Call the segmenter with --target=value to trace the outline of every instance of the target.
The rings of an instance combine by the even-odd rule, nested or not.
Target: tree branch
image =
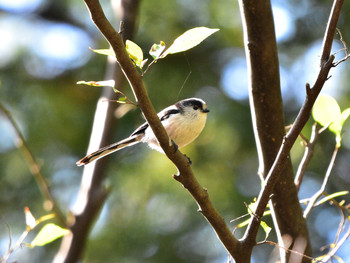
[[[320,61],[321,66],[329,60],[330,55],[333,41],[337,26],[338,21],[344,0],[334,0],[330,16],[327,25],[326,32],[324,36],[323,42],[322,53]]]
[[[283,171],[285,160],[289,157],[289,153],[295,141],[308,120],[310,116],[312,108],[324,84],[328,78],[328,74],[333,65],[334,56],[330,54],[331,46],[327,43],[332,43],[333,37],[335,32],[335,28],[328,26],[325,34],[324,43],[323,55],[321,58],[321,68],[315,83],[311,89],[307,89],[306,99],[292,127],[284,139],[274,163],[270,170],[264,183],[263,189],[258,197],[257,206],[255,213],[257,217],[253,217],[247,229],[244,239],[245,242],[254,242],[259,226],[261,218],[272,193],[275,185]],[[334,7],[331,12],[328,24],[337,24],[339,16],[339,12],[343,4],[343,0],[335,0]],[[325,61],[328,56],[330,58]]]
[[[149,98],[141,77],[135,68],[126,51],[121,37],[114,29],[106,18],[100,5],[97,0],[84,0],[90,12],[92,19],[98,28],[110,44],[116,55],[117,60],[134,93],[136,100],[146,119],[152,129],[165,153],[170,160],[175,164],[178,170],[178,174],[173,177],[182,184],[188,190],[197,202],[201,212],[212,226],[225,247],[231,255],[235,256],[242,252],[238,240],[234,237],[229,228],[223,219],[210,201],[207,191],[197,181],[189,165],[187,157],[183,155],[179,150],[175,151],[175,147],[171,142],[154,109]]]
[[[330,162],[327,170],[321,187],[312,197],[309,201],[309,202],[304,212],[304,218],[308,218],[309,215],[316,202],[321,195],[322,195],[325,190],[326,186],[332,170],[334,166],[335,161],[338,151],[339,147],[335,146],[335,150],[334,151]]]
[[[299,191],[306,169],[310,162],[313,156],[315,146],[318,138],[319,132],[317,128],[317,123],[315,123],[312,128],[312,131],[311,136],[309,141],[304,140],[305,142],[305,150],[304,155],[299,165],[295,178],[294,183],[298,191]]]
[[[243,24],[245,47],[248,69],[248,75],[250,80],[249,87],[249,96],[253,127],[259,159],[259,168],[258,173],[263,181],[266,177],[276,158],[285,134],[285,127],[282,98],[280,86],[279,71],[279,63],[278,59],[277,48],[271,4],[269,0],[258,1],[240,0],[241,13]],[[283,177],[278,177],[278,183],[275,187],[276,179],[269,192],[266,201],[269,201],[271,194],[273,193],[270,204],[272,217],[274,221],[275,229],[280,247],[292,248],[298,237],[305,239],[306,251],[298,251],[307,254],[311,253],[310,249],[306,223],[302,216],[302,212],[297,195],[297,191],[293,181],[294,175],[292,166],[288,151],[286,157],[283,161]],[[246,249],[252,250],[254,245],[262,214],[256,210],[253,221],[256,228],[248,228],[242,241]],[[288,250],[280,249],[280,256],[283,263],[286,259]],[[289,236],[293,242],[287,244],[282,236]],[[263,206],[265,210],[266,202]]]
[[[22,151],[26,160],[30,170],[35,179],[35,180],[38,185],[42,195],[45,199],[44,204],[45,209],[54,211],[55,215],[62,226],[67,227],[67,224],[62,212],[52,195],[48,185],[43,175],[42,175],[40,167],[36,161],[34,156],[28,146],[17,124],[8,110],[0,103],[0,111],[2,111],[11,124],[14,129],[17,139],[18,140],[17,145]]]

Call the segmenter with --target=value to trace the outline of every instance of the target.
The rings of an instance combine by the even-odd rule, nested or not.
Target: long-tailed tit
[[[181,148],[187,145],[197,138],[204,128],[209,110],[203,100],[196,98],[188,98],[180,101],[173,105],[166,108],[157,114],[169,136],[178,147]],[[126,147],[134,145],[141,142],[146,143],[152,148],[158,151],[163,152],[152,130],[147,122],[146,122],[134,131],[128,138],[102,148],[97,151],[86,156],[76,163],[79,166],[89,164],[89,163]]]

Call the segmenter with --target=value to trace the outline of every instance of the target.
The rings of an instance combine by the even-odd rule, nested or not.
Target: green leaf
[[[122,97],[118,99],[117,102],[122,104],[126,104],[127,102],[127,97]]]
[[[166,46],[164,42],[162,41],[161,40],[159,44],[153,44],[149,52],[149,53],[153,58],[154,60],[158,59],[164,50]]]
[[[110,87],[114,87],[115,85],[115,81],[113,80],[107,80],[105,81],[78,81],[77,84],[82,84],[91,86],[100,87],[105,87],[103,86]]]
[[[248,206],[248,210],[247,208],[249,215],[253,215],[254,211],[255,212],[257,204],[256,202],[256,198],[254,198],[254,202],[251,202]],[[250,217],[249,219],[248,219],[237,225],[238,228],[244,227],[244,226],[248,225],[251,219]],[[270,215],[271,213],[271,211],[269,210],[265,211],[264,210],[263,217],[267,215]],[[270,205],[266,206],[269,207],[269,206]]]
[[[342,114],[339,106],[337,102],[333,97],[326,95],[320,95],[315,104],[312,111],[313,118],[320,124],[325,127],[329,126],[329,130],[335,134],[336,138],[337,146],[340,147],[341,135],[343,120]]]
[[[52,223],[49,223],[44,226],[39,232],[30,245],[33,247],[38,246],[43,246],[71,232],[67,229],[64,229]]]
[[[343,111],[341,115],[342,115],[342,127],[344,123],[346,120],[347,120],[350,115],[350,108],[347,108],[347,109]]]
[[[324,203],[327,202],[327,201],[339,196],[341,196],[349,194],[349,191],[339,191],[341,192],[337,192],[327,196],[318,201],[316,205],[319,205]]]
[[[272,228],[267,225],[264,221],[261,221],[260,224],[263,229],[265,232],[265,241],[268,237],[270,232],[271,232]]]
[[[186,51],[196,46],[211,35],[219,30],[220,29],[212,29],[205,27],[197,27],[187,31],[181,35],[177,38],[175,40],[171,46],[162,54],[160,58],[165,58],[168,54],[172,54]]]
[[[246,220],[237,225],[238,228],[241,228],[249,224],[249,223],[251,219],[252,218],[250,218]],[[271,213],[271,212],[269,209],[267,212],[266,210],[263,214],[263,216],[270,215]],[[250,213],[249,213],[250,215],[252,214]]]
[[[320,95],[315,104],[312,111],[313,118],[320,124],[325,127],[329,126],[329,130],[336,135],[336,141],[338,149],[341,145],[341,131],[343,127],[344,123],[350,115],[350,108],[346,109],[342,113],[337,102],[333,97],[326,95]]]
[[[320,95],[315,104],[312,111],[313,118],[319,123],[323,126],[325,127],[330,125],[341,120],[341,113],[339,105],[333,97],[326,95]],[[334,128],[336,128],[335,125]]]
[[[94,49],[90,48],[92,51],[98,54],[109,56],[115,57],[115,53],[114,52],[112,49]]]
[[[142,69],[143,53],[141,48],[135,43],[129,40],[126,40],[126,49],[129,55],[129,56],[138,67]]]

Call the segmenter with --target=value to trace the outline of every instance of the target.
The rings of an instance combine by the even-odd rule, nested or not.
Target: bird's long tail
[[[139,135],[135,135],[110,145],[104,147],[95,152],[92,153],[86,156],[80,160],[76,162],[77,166],[80,166],[88,164],[102,157],[117,151],[126,147],[134,145],[140,142],[141,138]]]

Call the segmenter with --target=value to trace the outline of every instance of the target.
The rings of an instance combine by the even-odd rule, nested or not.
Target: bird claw
[[[184,156],[188,159],[188,163],[190,167],[192,165],[192,161],[191,160],[188,156],[184,154]]]
[[[174,154],[178,149],[179,147],[178,146],[172,139],[171,141],[174,147]]]

